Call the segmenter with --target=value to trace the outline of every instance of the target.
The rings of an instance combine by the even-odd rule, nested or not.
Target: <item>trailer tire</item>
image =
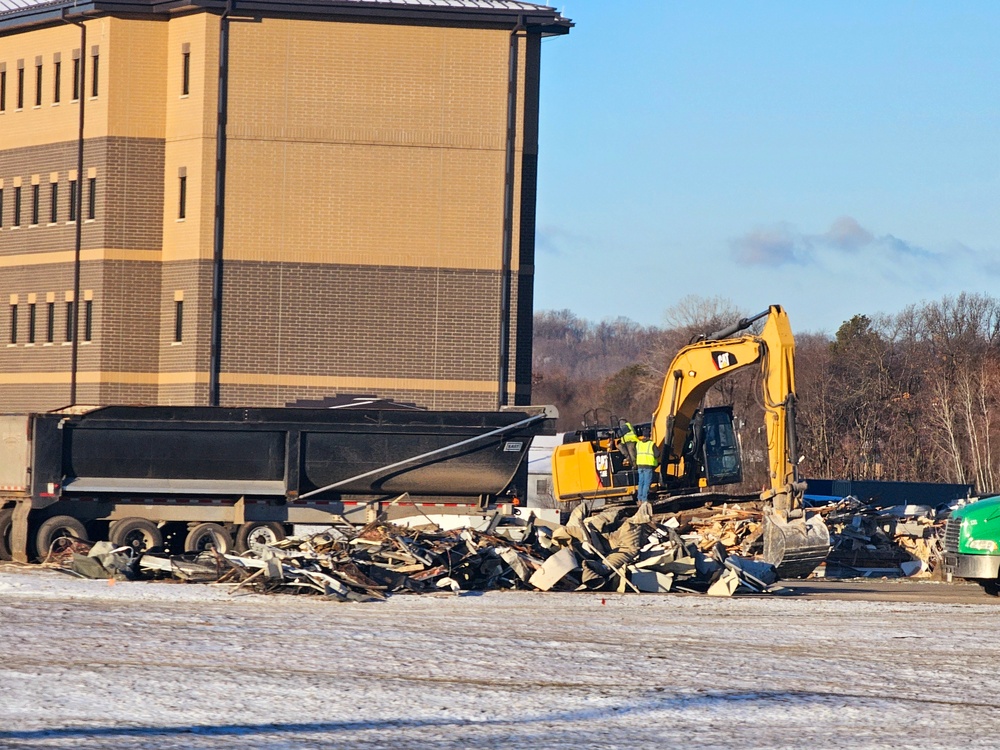
[[[47,557],[54,542],[63,537],[71,537],[81,540],[86,540],[88,535],[84,524],[77,519],[67,515],[58,515],[47,519],[38,528],[35,538],[36,550],[39,558],[43,560]]]
[[[240,553],[255,550],[264,545],[272,544],[286,538],[284,526],[280,523],[274,522],[249,522],[241,525],[237,531],[236,542],[236,551]]]
[[[213,547],[219,554],[225,554],[231,551],[233,546],[232,537],[224,527],[218,524],[209,522],[196,525],[189,531],[184,544],[185,552],[203,552]]]
[[[109,541],[116,547],[126,546],[137,552],[147,552],[154,548],[162,547],[163,543],[162,535],[155,522],[145,519],[135,517],[118,520],[109,528]]]
[[[979,582],[987,595],[995,597],[1000,596],[1000,580],[996,579],[980,579]]]
[[[13,509],[9,508],[0,511],[0,561],[9,561],[13,560],[11,546],[11,538]]]

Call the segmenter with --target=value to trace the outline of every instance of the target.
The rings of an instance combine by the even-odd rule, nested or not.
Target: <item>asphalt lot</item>
[[[799,581],[783,581],[782,586],[791,590],[795,596],[810,599],[846,600],[878,602],[930,602],[946,604],[995,604],[1000,606],[1000,598],[987,595],[979,585],[964,581],[942,582],[923,579],[889,578],[869,579],[826,579],[818,578]]]

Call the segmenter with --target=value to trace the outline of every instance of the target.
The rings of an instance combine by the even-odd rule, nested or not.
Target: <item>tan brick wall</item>
[[[7,71],[7,95],[6,110],[0,116],[1,149],[20,148],[75,140],[78,134],[79,114],[78,103],[72,100],[73,70],[73,51],[80,49],[80,33],[77,27],[67,24],[41,29],[35,29],[0,37],[0,63],[5,63]],[[98,96],[95,100],[89,97],[90,74],[88,76],[85,106],[87,115],[87,138],[106,134],[106,97]],[[103,20],[87,21],[88,47],[95,45],[101,47],[108,24]],[[17,63],[23,59],[25,74],[24,107],[19,111],[16,106],[17,86]],[[42,106],[35,107],[35,59],[42,56]],[[61,71],[60,103],[54,103],[54,56],[60,55]]]
[[[298,262],[499,269],[502,245],[508,34],[500,31],[265,19],[261,24],[234,24],[232,35],[226,237],[227,257],[243,260],[279,259]]]
[[[360,390],[440,408],[492,408],[496,400],[509,36],[507,30],[267,19],[232,23],[224,282],[223,401],[270,404]],[[108,17],[88,21],[87,64],[94,45],[100,49],[101,93],[91,99],[88,74],[85,173],[98,175],[97,218],[83,226],[84,275],[98,312],[94,343],[80,349],[79,400],[204,404],[207,397],[215,188],[215,131],[219,17],[199,12],[162,22]],[[79,47],[78,29],[59,27],[0,37],[0,59],[8,69],[8,109],[0,119],[0,178],[5,188],[5,214],[11,215],[13,180],[24,185],[22,214],[29,215],[32,178],[42,186],[40,226],[0,229],[0,299],[65,286],[76,228],[61,221],[47,227],[48,182],[55,172],[66,211],[69,172],[75,170],[77,105],[71,102],[72,50]],[[530,314],[533,249],[520,235],[534,233],[533,214],[520,215],[534,200],[538,37],[522,46],[519,63],[518,144],[515,165],[509,388],[522,398],[530,385]],[[0,351],[0,404],[60,406],[68,389],[68,354],[56,345],[45,355],[18,347]],[[23,58],[31,98],[35,56],[42,54],[46,77],[58,52],[62,63],[63,95],[60,104],[12,111],[12,73]],[[184,341],[173,341],[176,296],[184,300]],[[183,50],[190,54],[190,93],[181,93]],[[186,216],[178,217],[180,174],[187,184]]]

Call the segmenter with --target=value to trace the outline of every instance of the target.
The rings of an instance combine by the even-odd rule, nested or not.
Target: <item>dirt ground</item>
[[[1000,668],[997,622],[1000,604],[974,586],[908,581],[809,581],[790,586],[791,596],[718,598],[690,595],[496,592],[479,595],[396,596],[381,604],[341,604],[303,597],[236,595],[219,586],[85,581],[42,569],[0,565],[0,748],[739,748],[994,748],[1000,731],[1000,700],[991,686]]]

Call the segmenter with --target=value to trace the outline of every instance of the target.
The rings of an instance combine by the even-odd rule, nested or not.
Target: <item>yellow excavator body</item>
[[[661,496],[696,492],[702,488],[739,482],[742,477],[738,443],[734,434],[731,408],[702,408],[704,397],[716,382],[750,365],[760,366],[770,485],[760,496],[766,503],[763,559],[774,564],[782,577],[805,577],[824,559],[829,552],[829,532],[817,514],[807,517],[804,507],[804,483],[798,477],[794,414],[794,340],[785,310],[774,304],[768,310],[703,337],[682,348],[673,358],[664,381],[658,403],[650,421],[651,439],[662,457],[655,491]],[[553,490],[560,501],[626,498],[636,493],[636,479],[623,450],[617,449],[622,435],[612,425],[576,431],[553,452]],[[765,322],[760,334],[743,333],[763,317]]]

